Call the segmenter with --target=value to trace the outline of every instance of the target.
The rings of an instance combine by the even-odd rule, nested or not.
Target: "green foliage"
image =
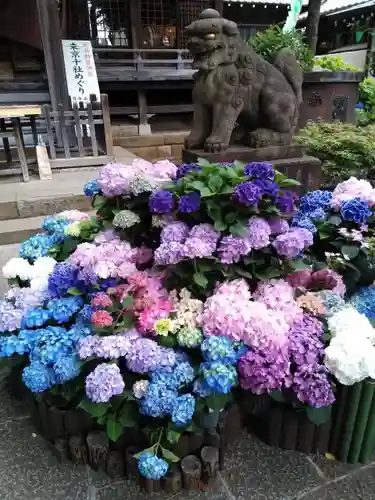
[[[299,30],[294,30],[286,32],[283,32],[280,26],[273,25],[264,31],[258,33],[253,37],[248,42],[255,52],[260,55],[269,62],[273,62],[278,52],[284,48],[288,48],[292,50],[303,70],[308,71],[312,69],[314,57],[313,53],[308,46],[305,40],[303,33]]]
[[[375,80],[371,78],[366,78],[359,84],[359,99],[360,103],[364,106],[363,109],[357,109],[357,117],[358,123],[363,125],[367,125],[371,123],[375,123]]]
[[[122,395],[112,398],[111,402],[105,403],[94,403],[85,398],[80,402],[79,407],[88,413],[93,418],[97,420],[98,424],[104,427],[110,440],[117,441],[125,428],[133,428],[137,426],[137,422],[139,418],[139,414],[138,409],[131,391],[125,391]]]
[[[324,184],[328,186],[332,186],[352,176],[368,179],[370,181],[375,179],[375,140],[371,140],[375,135],[375,125],[371,125],[367,127],[358,127],[352,124],[334,123],[326,123],[319,122],[307,124],[307,127],[301,130],[296,138],[297,142],[305,146],[310,154],[319,158],[323,164]]]
[[[358,72],[362,70],[352,65],[345,63],[341,56],[337,56],[327,55],[329,56],[318,57],[314,58],[314,64],[322,69],[326,71],[337,72]]]

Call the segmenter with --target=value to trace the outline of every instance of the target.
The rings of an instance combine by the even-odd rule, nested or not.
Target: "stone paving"
[[[219,476],[216,485],[208,492],[183,492],[169,497],[162,493],[153,495],[153,500],[171,499],[182,500],[357,500],[375,500],[375,455],[374,462],[365,466],[355,466],[336,462],[321,456],[308,456],[295,452],[272,449],[245,432],[242,436],[228,448],[225,469]],[[0,500],[146,500],[147,496],[142,493],[133,481],[114,481],[85,467],[69,464],[59,464],[42,438],[35,432],[28,409],[20,402],[12,400],[4,388],[6,383],[0,379]],[[18,245],[0,246],[0,270],[8,259],[17,254]],[[7,286],[0,276],[0,298]]]

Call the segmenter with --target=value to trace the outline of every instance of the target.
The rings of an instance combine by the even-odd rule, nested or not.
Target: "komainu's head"
[[[235,61],[237,54],[235,48],[235,41],[239,39],[239,31],[236,23],[222,18],[217,10],[211,9],[206,9],[201,14],[198,20],[194,21],[185,29],[188,36],[188,48],[191,52],[193,56],[193,68],[207,71],[215,69],[219,65]]]

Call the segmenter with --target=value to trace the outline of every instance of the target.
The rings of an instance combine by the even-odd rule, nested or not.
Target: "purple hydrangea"
[[[291,379],[289,359],[281,349],[274,346],[265,350],[259,350],[253,349],[248,351],[240,360],[238,364],[238,372],[240,376],[240,384],[243,389],[249,390],[258,395],[271,392],[276,390],[280,390],[286,387],[290,386]]]
[[[191,213],[196,212],[199,210],[200,206],[200,194],[195,192],[194,192],[181,196],[181,197],[178,204],[178,208],[181,213]]]
[[[154,261],[156,265],[163,265],[161,266],[177,264],[183,259],[185,254],[184,245],[180,243],[173,241],[163,243],[155,250],[154,255]]]
[[[255,179],[254,184],[260,188],[263,196],[268,196],[274,198],[276,197],[279,191],[279,184],[271,180],[261,179]]]
[[[310,231],[302,228],[291,228],[288,232],[280,235],[276,237],[272,244],[278,254],[285,257],[290,258],[295,258],[300,255],[303,250],[307,247],[311,245],[313,241],[313,237]]]
[[[261,188],[251,181],[246,181],[239,184],[235,187],[234,192],[234,198],[240,203],[249,206],[257,206],[261,198],[263,193]]]
[[[258,179],[267,180],[274,180],[274,170],[272,164],[267,162],[253,162],[245,165],[244,168],[244,175],[251,177]]]
[[[189,236],[184,245],[184,249],[183,251],[185,256],[191,259],[209,257],[216,251],[217,244],[221,234],[217,232],[211,224],[200,224],[193,227],[190,232]]]
[[[172,242],[183,243],[185,242],[189,234],[189,227],[184,223],[180,221],[176,221],[169,224],[164,227],[161,232],[161,239],[162,243],[168,243]]]
[[[284,219],[280,218],[273,218],[267,221],[270,227],[272,235],[276,235],[284,233],[288,231],[289,230],[289,226],[288,222]]]
[[[254,217],[249,220],[248,226],[249,230],[249,234],[248,238],[250,246],[254,249],[257,250],[267,247],[270,243],[271,228],[266,220],[262,218],[258,217]]]
[[[133,342],[131,348],[126,356],[126,361],[128,369],[136,373],[146,373],[151,372],[160,367],[165,366],[163,367],[173,366],[176,362],[176,355],[173,349],[163,348],[156,342],[150,339],[144,338],[139,338]]]
[[[106,403],[114,396],[122,394],[125,388],[125,384],[118,366],[114,364],[104,363],[97,366],[94,371],[89,374],[86,378],[85,387],[87,397],[94,403]]]
[[[191,164],[183,164],[178,167],[176,175],[176,179],[179,179],[183,177],[190,172],[198,171],[202,170],[202,166],[201,166],[197,164],[193,163]]]
[[[334,403],[335,398],[331,383],[329,379],[329,373],[327,368],[322,365],[319,368],[315,367],[312,368],[306,367],[296,372],[293,377],[293,389],[300,401],[312,407],[318,408],[327,407]]]
[[[230,235],[223,237],[218,248],[218,252],[221,263],[226,264],[231,264],[239,262],[242,257],[247,255],[251,252],[252,248],[249,239],[245,238]]]
[[[173,193],[166,190],[160,190],[152,194],[149,199],[149,204],[150,208],[153,213],[162,214],[168,213],[173,211],[174,205],[174,198]]]
[[[292,214],[295,210],[295,203],[298,199],[298,195],[294,192],[290,190],[284,190],[283,192],[279,193],[276,200],[276,204],[278,207],[281,213],[286,214]]]

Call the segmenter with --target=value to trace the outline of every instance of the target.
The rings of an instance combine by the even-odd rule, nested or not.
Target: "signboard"
[[[62,40],[65,68],[67,80],[68,91],[73,103],[76,102],[89,102],[91,94],[95,94],[99,100],[100,93],[95,64],[91,42],[80,40]]]

